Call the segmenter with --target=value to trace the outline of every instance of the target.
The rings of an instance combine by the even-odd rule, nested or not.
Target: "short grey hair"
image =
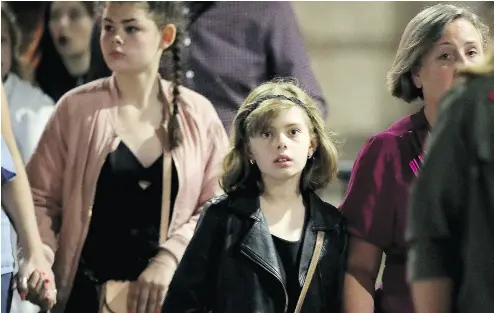
[[[433,46],[442,36],[445,26],[456,19],[463,18],[470,22],[479,31],[482,41],[483,49],[486,48],[489,32],[489,28],[481,21],[479,17],[468,9],[449,4],[439,4],[427,8],[418,13],[408,24],[401,38],[392,67],[387,75],[387,79],[388,89],[392,96],[399,98],[407,102],[412,102],[418,98],[423,99],[423,94],[421,89],[416,87],[413,82],[412,77],[413,72],[420,67],[422,58],[431,50]]]

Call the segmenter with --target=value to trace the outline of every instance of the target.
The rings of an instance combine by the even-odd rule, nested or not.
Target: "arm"
[[[29,183],[21,156],[19,152],[12,132],[10,119],[7,104],[6,95],[2,84],[2,105],[2,135],[11,154],[16,170],[16,175],[15,179],[2,185],[2,205],[13,223],[17,233],[21,246],[28,252],[25,253],[29,256],[41,247],[41,241],[34,213],[34,207]]]
[[[412,292],[414,303],[418,313],[450,313],[451,309],[453,283],[459,272],[461,263],[457,230],[460,218],[460,208],[468,190],[467,181],[467,152],[473,150],[467,147],[464,140],[465,132],[463,125],[473,123],[462,121],[464,108],[476,106],[467,99],[462,98],[452,102],[452,93],[445,100],[444,111],[440,115],[431,137],[423,166],[412,192],[408,221],[408,231],[407,236],[410,246],[408,261],[409,277],[412,283]],[[431,294],[437,295],[431,298]]]
[[[177,263],[181,260],[182,256],[194,233],[198,219],[203,209],[203,205],[210,199],[222,193],[219,187],[219,177],[221,166],[221,162],[227,151],[228,147],[228,140],[224,129],[219,119],[216,114],[214,121],[210,127],[207,138],[211,140],[206,145],[209,149],[208,154],[208,159],[204,173],[201,192],[196,209],[189,222],[183,225],[164,243],[163,247],[167,253],[173,257]]]
[[[369,313],[374,312],[374,298],[375,284],[380,267],[384,247],[392,245],[394,218],[394,206],[390,197],[394,192],[395,182],[396,157],[394,157],[395,145],[395,139],[389,135],[381,134],[370,139],[364,146],[355,163],[349,185],[348,192],[341,206],[341,210],[348,220],[348,229],[350,234],[347,271],[345,277],[343,293],[343,313]]]
[[[337,304],[337,308],[333,309],[335,313],[336,312],[342,312],[343,296],[343,291],[348,261],[348,233],[346,223],[346,221],[344,220],[341,227],[342,245],[342,249],[340,253],[338,271],[339,269],[337,289],[336,293],[338,298]]]
[[[268,27],[267,48],[268,46],[268,67],[269,79],[277,77],[292,77],[297,79],[304,89],[306,89],[318,104],[324,118],[327,117],[328,108],[321,89],[311,69],[305,46],[298,25],[296,17],[289,2],[274,2],[269,4],[271,9],[270,16],[264,17],[270,20]]]
[[[203,214],[199,223],[198,223],[196,232],[192,238],[176,271],[170,286],[161,312],[171,313],[175,312],[180,313],[206,312],[205,308],[211,305],[208,301],[215,301],[214,289],[216,278],[211,276],[215,272],[213,266],[219,265],[214,261],[218,258],[213,248],[221,247],[220,243],[215,241],[219,233],[221,225],[220,215],[225,209],[217,204],[213,204],[209,201],[205,206]]]
[[[34,201],[37,222],[47,258],[48,262],[52,264],[54,260],[54,254],[57,248],[57,235],[60,229],[61,219],[63,182],[63,177],[67,156],[67,150],[66,135],[69,130],[70,121],[67,112],[68,107],[71,106],[67,97],[63,97],[57,105],[54,112],[49,119],[42,134],[36,149],[27,165],[26,170],[31,183],[32,196]]]
[[[380,268],[383,253],[382,249],[359,238],[355,237],[351,237],[349,244],[349,254],[348,258],[347,271],[345,275],[343,293],[343,312],[347,313],[368,312],[374,312],[374,295],[376,279]]]

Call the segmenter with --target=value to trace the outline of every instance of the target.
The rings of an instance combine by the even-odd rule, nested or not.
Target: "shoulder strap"
[[[160,226],[159,243],[160,245],[164,244],[167,238],[170,213],[171,191],[172,162],[171,152],[165,150],[163,158],[163,174],[162,179],[163,183],[162,190],[162,205]]]
[[[422,143],[416,130],[409,130],[408,132],[408,136],[412,152],[412,160],[405,160],[405,165],[408,165],[417,176],[419,171],[422,165],[422,158],[423,148]]]
[[[298,313],[301,311],[304,300],[309,287],[313,276],[317,266],[322,249],[323,244],[324,240],[324,232],[320,231],[317,234],[316,242],[312,257],[310,263],[307,275],[298,300],[294,313]]]
[[[423,147],[417,131],[415,130],[410,130],[409,132],[410,136],[410,140],[414,157],[418,157],[422,152]]]

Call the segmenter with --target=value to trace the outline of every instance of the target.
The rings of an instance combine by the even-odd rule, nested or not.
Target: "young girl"
[[[296,307],[305,295],[301,312],[339,312],[342,281],[346,259],[346,245],[347,237],[343,218],[336,208],[320,199],[314,191],[327,185],[335,174],[337,163],[335,147],[327,135],[324,123],[311,98],[295,84],[288,82],[268,82],[254,89],[241,107],[234,121],[231,148],[224,161],[224,173],[221,180],[226,195],[210,201],[193,238],[174,276],[162,312],[170,313],[177,312],[264,312],[300,312]],[[302,286],[307,282],[308,290],[302,292]]]
[[[180,58],[177,31],[181,26],[181,8],[178,2],[109,2],[105,4],[100,42],[105,60],[113,75],[76,88],[62,97],[27,168],[32,187],[38,222],[47,257],[53,265],[57,294],[57,303],[50,312],[98,312],[101,289],[109,281],[129,281],[127,312],[153,312],[160,311],[167,287],[192,235],[204,203],[219,192],[218,177],[221,161],[227,151],[227,136],[211,102],[200,95],[179,85],[180,67],[176,62],[173,82],[164,81],[157,75],[160,59],[164,50],[171,50],[177,63]],[[169,229],[165,231],[166,241],[162,242],[163,226]],[[36,286],[31,286],[31,293],[37,294]]]

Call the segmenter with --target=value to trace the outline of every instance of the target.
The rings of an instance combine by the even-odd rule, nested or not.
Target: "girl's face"
[[[74,57],[85,53],[90,50],[90,43],[93,26],[93,18],[82,2],[74,1],[53,1],[50,9],[49,26],[49,30],[55,46],[59,54],[63,57]]]
[[[152,20],[145,7],[135,3],[113,3],[109,2],[106,7],[103,14],[103,24],[100,39],[100,43],[104,58],[109,68],[115,72],[132,72],[136,73],[144,71],[158,65],[159,61],[164,49],[172,44],[175,36],[175,27],[172,25],[167,25],[162,32],[159,30],[154,20]],[[171,37],[169,31],[172,31]]]
[[[299,179],[308,159],[313,153],[315,149],[315,143],[312,139],[311,132],[309,128],[309,121],[306,112],[298,106],[294,106],[283,112],[273,120],[269,128],[264,131],[260,134],[249,139],[249,146],[251,155],[251,159],[255,161],[262,175],[264,183],[277,182],[279,183],[291,179]]]

